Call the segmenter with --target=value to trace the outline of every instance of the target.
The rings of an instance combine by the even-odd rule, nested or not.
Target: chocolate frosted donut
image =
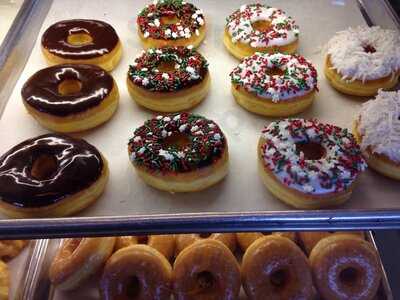
[[[85,141],[58,134],[46,134],[23,142],[17,145],[0,157],[0,211],[12,216],[19,216],[68,215],[87,206],[102,193],[108,176],[108,168],[105,160],[97,149]]]

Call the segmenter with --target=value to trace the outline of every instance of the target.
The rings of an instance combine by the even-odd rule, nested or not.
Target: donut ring
[[[332,125],[321,123],[315,120],[293,119],[273,122],[263,130],[258,147],[260,174],[263,181],[272,194],[282,201],[297,208],[314,209],[336,205],[343,203],[350,197],[357,178],[366,168],[366,163],[362,157],[360,149],[351,133],[344,129]]]
[[[0,259],[2,259],[9,260],[19,255],[29,242],[28,240],[0,240]]]
[[[10,272],[7,264],[4,262],[0,260],[0,300],[7,300],[9,299],[10,279]]]
[[[397,32],[394,30],[383,29],[378,26],[368,27],[364,25],[338,32],[328,43],[326,47],[326,55],[324,72],[328,81],[334,88],[343,93],[358,96],[368,96],[375,95],[379,89],[390,89],[396,85],[399,79],[400,73],[400,57],[398,49],[400,48],[400,39]]]
[[[223,42],[230,53],[235,57],[239,59],[249,56],[257,52],[275,53],[276,52],[293,54],[298,49],[298,43],[299,29],[292,18],[287,16],[282,10],[259,4],[243,5],[227,18],[227,23],[225,29]]]
[[[107,183],[109,174],[107,162],[97,149],[85,141],[58,134],[46,134],[25,141],[13,147],[0,158],[0,211],[8,216],[20,218],[29,217],[57,217],[70,215],[82,210],[94,202],[102,193]]]
[[[59,132],[73,132],[86,130],[97,126],[105,122],[112,117],[118,106],[119,93],[118,88],[111,75],[99,67],[92,65],[76,65],[67,64],[50,67],[40,70],[30,77],[23,87],[21,92],[24,104],[29,113],[43,126],[51,130]]]
[[[232,253],[234,253],[236,246],[236,235],[233,233],[214,233],[210,234],[180,234],[176,235],[176,253],[177,255],[183,250],[194,243],[198,241],[207,239],[214,240],[218,241],[222,243],[231,250]]]
[[[266,235],[275,235],[287,238],[293,241],[294,242],[296,242],[296,233],[294,232],[274,232],[270,233],[260,232],[245,232],[241,233],[236,233],[236,237],[239,245],[242,251],[245,252],[250,245],[255,241],[260,238]]]
[[[319,241],[312,251],[309,258],[313,271],[314,282],[322,298],[327,300],[336,299],[357,299],[364,300],[373,299],[376,294],[380,284],[381,276],[381,272],[378,255],[373,247],[368,242],[348,234],[334,234]]]
[[[150,120],[146,121],[144,125],[136,129],[128,145],[128,151],[130,159],[138,174],[146,183],[158,189],[173,192],[185,192],[202,190],[215,184],[224,178],[228,171],[228,145],[224,135],[216,123],[196,114],[182,113],[163,116],[158,116]]]
[[[315,291],[313,286],[311,270],[306,257],[297,245],[290,240],[280,236],[270,235],[258,239],[249,246],[242,259],[242,283],[246,294],[249,299],[265,299],[267,294],[269,299],[312,299],[315,295]]]
[[[44,33],[41,40],[42,51],[47,61],[50,65],[64,64],[68,63],[75,64],[86,64],[97,65],[107,71],[111,71],[118,63],[122,55],[122,47],[118,36],[112,26],[102,21],[85,19],[72,19],[58,22],[50,26]]]
[[[210,82],[210,78],[207,61],[201,54],[191,48],[181,47],[168,48],[158,49],[149,49],[143,52],[135,59],[134,63],[130,66],[127,79],[128,90],[133,100],[138,104],[154,111],[169,112],[175,112],[189,109],[198,104],[205,98],[209,90]]]
[[[239,294],[241,282],[240,279],[240,269],[235,257],[232,253],[225,245],[218,241],[210,239],[204,239],[189,246],[179,253],[176,259],[173,267],[174,295],[176,300],[197,299],[213,299],[224,300],[237,299]]]
[[[203,40],[205,36],[205,24],[203,12],[190,3],[185,2],[181,0],[174,1],[166,0],[161,0],[146,6],[137,17],[138,33],[145,49],[150,48],[158,48],[176,46],[187,46],[191,45],[197,48]]]
[[[114,251],[133,245],[138,244],[146,244],[151,247],[155,249],[165,256],[169,261],[173,257],[175,249],[175,235],[146,235],[144,236],[125,236],[117,237],[116,240]]]
[[[172,276],[172,269],[170,264],[165,257],[156,250],[146,245],[134,245],[120,249],[110,257],[105,266],[101,280],[100,287],[101,299],[134,299],[141,300],[150,299],[159,300],[170,299]]]
[[[115,241],[115,237],[105,237],[103,238],[73,238],[65,239],[56,254],[49,268],[49,280],[58,288],[62,290],[71,290],[80,286],[83,281],[84,281],[103,267],[108,258],[111,256]]]
[[[290,116],[301,112],[308,108],[313,102],[315,96],[315,92],[318,91],[317,82],[317,72],[313,65],[303,57],[298,55],[287,55],[279,53],[271,54],[261,53],[257,53],[249,57],[246,57],[230,74],[232,86],[231,90],[236,102],[244,108],[251,112],[263,115],[276,117],[281,116]]]

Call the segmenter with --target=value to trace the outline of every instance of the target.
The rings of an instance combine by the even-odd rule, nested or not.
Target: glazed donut
[[[297,208],[308,209],[315,209],[337,205],[345,202],[350,197],[358,177],[367,166],[361,155],[361,151],[352,134],[346,130],[333,125],[321,123],[315,120],[293,119],[288,119],[270,123],[263,131],[258,146],[259,168],[261,177],[264,183],[273,195],[283,202]]]
[[[145,124],[135,130],[134,135],[129,141],[128,150],[130,159],[140,177],[148,184],[158,189],[173,192],[182,192],[199,191],[207,188],[222,180],[228,172],[228,145],[224,135],[216,123],[199,115],[186,113],[158,116],[145,122]]]
[[[145,235],[143,236],[121,236],[116,238],[116,241],[114,251],[133,245],[138,244],[146,244],[151,247],[155,249],[165,256],[169,261],[173,257],[175,249],[175,235]]]
[[[293,115],[302,112],[312,104],[317,89],[317,72],[311,63],[301,56],[295,55],[257,53],[244,59],[230,74],[232,86],[232,93],[237,103],[249,111],[262,115],[276,117]]]
[[[24,85],[21,92],[24,104],[29,113],[43,126],[51,130],[59,132],[73,132],[86,130],[97,126],[107,121],[114,113],[118,106],[119,93],[118,88],[111,75],[99,67],[92,65],[78,65],[64,64],[43,69],[35,73]]]
[[[41,47],[45,58],[50,65],[64,64],[68,63],[73,64],[86,64],[97,65],[107,71],[111,71],[118,63],[122,55],[122,47],[118,36],[113,27],[105,22],[97,20],[81,19],[72,19],[58,22],[50,26],[44,33],[41,40]]]
[[[299,232],[298,235],[302,245],[307,255],[311,255],[310,254],[312,250],[319,241],[324,238],[330,236],[334,234],[341,234],[345,233],[347,234],[351,234],[362,239],[364,239],[364,234],[362,231],[346,232],[325,232],[322,231],[318,232]]]
[[[133,245],[119,250],[112,255],[107,262],[104,269],[100,284],[100,290],[101,298],[105,300],[112,299],[128,299],[145,300],[150,299],[159,300],[170,299],[172,278],[172,267],[166,258],[156,250],[149,246],[145,245]]]
[[[270,235],[258,239],[249,246],[242,259],[242,283],[246,294],[249,299],[264,299],[268,294],[268,299],[274,300],[283,299],[291,300],[300,299],[314,299],[315,291],[313,286],[311,269],[306,257],[299,247],[289,239],[275,235]]]
[[[298,45],[299,28],[291,17],[286,16],[285,12],[279,9],[258,4],[253,4],[243,5],[227,18],[227,23],[225,29],[223,41],[228,51],[235,57],[239,59],[249,56],[257,52],[262,52],[273,53],[278,52],[291,54],[297,51]]]
[[[128,90],[133,100],[138,104],[144,107],[155,111],[166,112],[174,112],[181,111],[192,108],[201,102],[206,96],[209,90],[210,84],[210,77],[208,69],[208,64],[204,57],[195,50],[183,47],[178,47],[174,48],[150,49],[143,52],[135,59],[134,64],[130,66],[127,79]]]
[[[0,259],[5,260],[9,260],[19,255],[29,242],[28,240],[0,240]]]
[[[10,278],[10,274],[9,269],[7,264],[0,260],[0,300],[9,300]]]
[[[15,218],[34,217],[58,217],[71,215],[82,210],[94,202],[102,193],[107,183],[109,174],[107,162],[97,149],[85,141],[58,134],[46,134],[25,141],[15,146],[0,157],[0,212]]]
[[[80,286],[82,282],[89,278],[103,267],[109,257],[111,256],[115,241],[115,237],[104,237],[102,238],[73,238],[65,239],[56,254],[49,268],[49,279],[53,285],[62,290],[71,290]]]
[[[206,239],[196,242],[184,249],[178,256],[175,261],[173,268],[174,294],[176,300],[194,300],[198,299],[221,300],[226,300],[237,299],[239,294],[241,282],[240,275],[240,268],[233,254],[225,245],[218,241],[210,239]]]
[[[234,253],[236,246],[236,235],[233,233],[213,233],[211,234],[180,234],[176,235],[176,253],[177,255],[184,249],[197,241],[207,239],[216,240],[223,243],[227,247]]]
[[[296,242],[296,233],[294,232],[247,232],[243,232],[241,233],[236,233],[237,241],[242,251],[245,252],[250,245],[255,241],[260,238],[266,235],[275,235],[284,237]]]
[[[379,258],[374,248],[366,241],[352,235],[340,234],[334,234],[319,241],[312,251],[309,258],[313,273],[314,282],[322,298],[328,300],[354,299],[363,300],[374,299],[380,284],[381,276],[381,270],[379,264]]]
[[[362,26],[338,32],[328,43],[326,47],[326,55],[324,72],[328,81],[334,88],[343,93],[351,95],[362,96],[368,96],[375,95],[379,89],[389,89],[393,87],[397,84],[400,74],[400,39],[397,31],[384,29],[377,26],[372,27]]]
[[[191,46],[198,47],[205,37],[205,24],[203,12],[192,4],[179,0],[156,0],[153,4],[147,5],[140,13],[137,18],[138,33],[144,48],[156,48],[176,46]]]
[[[385,92],[380,90],[376,98],[364,103],[360,112],[353,124],[353,133],[362,150],[363,154],[366,159],[369,166],[378,172],[388,177],[395,179],[400,180],[400,91],[394,92]]]

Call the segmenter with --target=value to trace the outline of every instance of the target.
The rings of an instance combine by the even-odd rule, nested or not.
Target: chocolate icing
[[[96,181],[101,175],[103,168],[103,161],[101,156],[97,149],[85,141],[80,139],[76,139],[60,134],[45,134],[32,139],[29,139],[15,146],[0,157],[0,198],[1,200],[18,207],[40,207],[53,204],[88,187]],[[33,177],[31,173],[34,162],[40,155],[50,155],[56,162],[56,167],[54,172],[49,174],[48,178],[40,180]]]
[[[21,92],[23,100],[37,110],[46,113],[57,116],[66,116],[84,111],[100,104],[110,93],[113,87],[114,83],[112,76],[99,67],[93,65],[69,64],[64,64],[43,69],[34,74],[24,85]],[[58,85],[65,80],[79,80],[83,86],[79,92],[69,95],[61,95],[58,91]]]
[[[112,26],[107,23],[98,20],[78,19],[72,19],[58,22],[50,26],[44,33],[41,41],[43,49],[44,48],[54,55],[59,57],[71,59],[87,59],[99,57],[109,53],[116,47],[119,41],[118,35]],[[92,42],[84,45],[73,45],[68,43],[67,39],[70,34],[80,34],[78,33],[89,34],[92,38]]]

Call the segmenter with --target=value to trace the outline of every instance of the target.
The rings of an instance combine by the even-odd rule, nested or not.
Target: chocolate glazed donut
[[[90,204],[102,193],[108,178],[108,171],[107,162],[96,148],[85,141],[58,134],[47,134],[25,141],[17,145],[0,157],[0,211],[10,216],[16,217],[35,216],[63,216],[71,214],[84,208]]]

